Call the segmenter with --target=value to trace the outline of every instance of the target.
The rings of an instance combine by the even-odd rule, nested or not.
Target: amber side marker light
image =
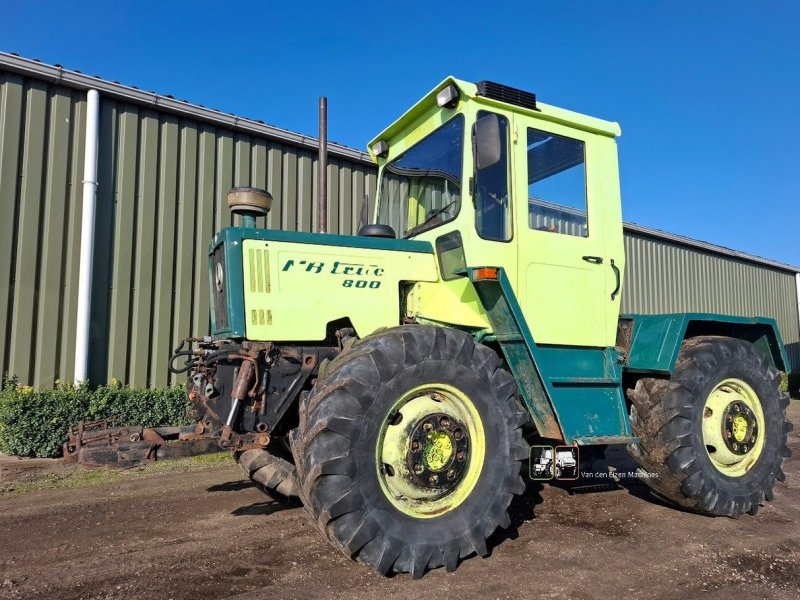
[[[492,267],[484,267],[482,268],[478,268],[473,271],[473,281],[494,280],[498,280],[498,268]]]

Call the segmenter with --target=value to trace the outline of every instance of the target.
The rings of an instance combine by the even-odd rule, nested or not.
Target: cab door
[[[599,136],[546,121],[517,115],[515,119],[517,176],[515,186],[517,201],[516,213],[518,225],[518,276],[517,287],[520,303],[536,343],[585,347],[614,346],[615,312],[618,308],[618,290],[613,299],[610,293],[621,276],[614,268],[621,268],[606,251],[607,219],[604,213],[602,172],[597,145]],[[620,245],[622,235],[620,222],[618,227]]]

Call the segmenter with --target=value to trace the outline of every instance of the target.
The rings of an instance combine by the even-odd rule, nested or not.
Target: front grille
[[[214,316],[214,325],[213,329],[219,332],[229,330],[228,313],[227,286],[227,274],[225,266],[225,248],[224,244],[219,244],[215,249],[212,255],[210,276],[212,292]]]
[[[536,98],[535,94],[507,86],[488,81],[482,81],[477,84],[478,90],[478,95],[530,109],[537,110]]]

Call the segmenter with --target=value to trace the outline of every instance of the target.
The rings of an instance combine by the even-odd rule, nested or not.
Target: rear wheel
[[[707,336],[690,339],[684,342],[672,377],[668,380],[642,379],[629,394],[632,403],[631,426],[638,443],[628,447],[631,454],[648,474],[645,481],[662,496],[685,507],[709,514],[736,517],[745,512],[755,514],[763,500],[772,500],[775,481],[783,481],[782,463],[790,454],[787,444],[787,434],[793,428],[784,415],[789,397],[779,391],[780,375],[750,343],[737,339]]]
[[[300,406],[300,424],[290,437],[298,471],[299,492],[308,514],[328,539],[346,554],[383,572],[409,572],[418,577],[428,569],[444,566],[453,571],[460,560],[473,553],[487,554],[486,539],[496,528],[510,525],[507,509],[513,496],[525,490],[519,470],[528,453],[521,429],[529,418],[516,400],[516,384],[493,351],[476,343],[461,331],[426,326],[410,325],[382,331],[357,343],[349,353],[338,358]]]

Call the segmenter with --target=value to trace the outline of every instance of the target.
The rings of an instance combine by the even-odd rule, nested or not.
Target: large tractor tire
[[[780,374],[769,363],[767,358],[746,341],[723,337],[709,336],[688,339],[683,344],[671,379],[641,379],[629,394],[632,403],[631,424],[638,443],[629,446],[629,451],[648,476],[644,480],[661,496],[688,509],[715,516],[737,517],[744,513],[756,514],[763,500],[772,500],[775,482],[784,480],[783,461],[791,454],[787,444],[787,434],[793,428],[784,415],[789,399],[779,391]]]
[[[256,449],[243,451],[237,458],[237,462],[250,479],[263,491],[279,502],[289,502],[298,500],[298,494],[295,479],[295,466],[288,461],[266,450]]]
[[[474,553],[487,555],[486,539],[498,528],[510,526],[508,508],[513,496],[526,490],[520,474],[521,462],[528,458],[528,448],[522,437],[522,427],[529,419],[517,401],[517,384],[491,349],[477,344],[465,332],[437,327],[410,325],[384,330],[356,343],[349,352],[337,358],[300,405],[299,427],[290,436],[297,472],[299,493],[308,514],[326,538],[347,555],[372,566],[381,573],[408,572],[419,578],[426,570],[444,566],[454,571],[460,560]]]

